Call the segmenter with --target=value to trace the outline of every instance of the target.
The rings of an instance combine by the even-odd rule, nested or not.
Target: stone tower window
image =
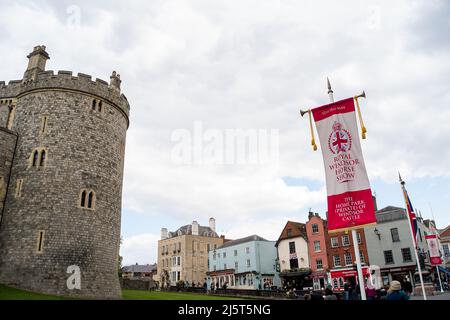
[[[47,126],[48,118],[49,117],[45,116],[42,118],[41,133],[45,134],[43,133],[46,133],[47,129]]]
[[[45,167],[45,164],[48,157],[47,156],[47,151],[43,148],[38,148],[33,150],[30,162],[30,167]]]
[[[92,190],[90,190],[82,189],[80,195],[79,204],[80,208],[95,210],[95,192]]]
[[[42,230],[41,229],[38,233],[37,246],[37,253],[41,253],[43,252],[44,236],[45,232]]]
[[[95,99],[92,101],[92,110],[94,110],[95,112],[96,108],[97,102]]]
[[[88,197],[88,202],[87,206],[88,208],[92,208],[93,204],[93,196],[94,196],[93,192],[89,192]]]
[[[22,195],[22,191],[23,179],[17,179],[16,181],[15,198],[20,198]]]
[[[99,101],[98,106],[98,111],[101,112],[102,110],[102,101]]]
[[[37,164],[39,156],[39,153],[36,149],[33,154],[33,158],[32,165],[34,168]]]
[[[41,167],[44,166],[46,157],[46,153],[45,150],[42,150],[41,153],[40,162],[39,166]]]
[[[86,199],[87,192],[84,189],[81,194],[81,201],[80,205],[81,207],[85,207]]]

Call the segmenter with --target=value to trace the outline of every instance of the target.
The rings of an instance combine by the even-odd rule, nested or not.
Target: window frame
[[[339,238],[337,237],[331,237],[330,240],[331,248],[338,248],[339,246]],[[334,245],[333,240],[336,240],[336,242]]]
[[[392,250],[384,250],[383,252],[385,264],[388,265],[395,264],[395,262],[393,252]],[[388,262],[387,256],[388,252],[390,255],[390,257],[392,261]]]
[[[334,267],[340,267],[342,266],[341,261],[342,263],[340,255],[336,254],[338,255],[333,255],[333,263]],[[337,265],[336,261],[336,257],[337,258],[339,262]]]
[[[311,229],[313,234],[318,234],[319,232],[319,227],[317,223],[315,223],[311,225]]]
[[[350,242],[349,235],[342,235],[341,239],[342,243],[342,246],[346,247],[350,246]],[[346,241],[343,240],[345,239],[347,240],[347,244]]]
[[[321,249],[320,240],[314,240],[313,243],[314,252],[321,252]],[[318,243],[318,249],[316,246]]]
[[[397,227],[393,228],[390,229],[391,234],[391,238],[392,242],[398,242],[402,241],[400,239],[400,235]]]

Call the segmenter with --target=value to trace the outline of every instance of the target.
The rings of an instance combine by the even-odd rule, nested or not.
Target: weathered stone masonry
[[[29,56],[29,64],[23,79],[18,81],[0,82],[0,105],[3,110],[8,106],[8,114],[0,125],[7,128],[0,129],[0,209],[3,213],[0,226],[0,282],[26,289],[52,294],[104,298],[120,298],[120,290],[117,268],[120,233],[121,202],[125,141],[129,120],[129,105],[125,96],[120,93],[120,76],[113,72],[110,83],[97,79],[93,82],[90,76],[81,73],[76,77],[67,71],[45,71],[45,61],[49,58],[44,46],[37,46]],[[69,265],[77,265],[81,271],[81,289],[69,290],[66,283],[69,276],[66,272]],[[80,200],[82,190],[92,190],[94,195],[92,208],[81,207]],[[20,196],[17,196],[17,182],[22,179]],[[39,231],[43,231],[41,250],[39,250]],[[35,160],[33,155],[35,150],[39,151]],[[12,162],[10,173],[8,166]]]

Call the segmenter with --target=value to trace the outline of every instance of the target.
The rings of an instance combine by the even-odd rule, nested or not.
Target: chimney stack
[[[33,50],[27,57],[29,59],[27,68],[24,74],[23,80],[24,82],[31,81],[35,81],[36,77],[39,72],[45,71],[46,61],[50,58],[46,50],[46,46],[35,46]]]
[[[193,221],[192,224],[192,235],[196,236],[199,235],[199,225],[197,221]]]
[[[161,240],[167,239],[168,237],[168,232],[167,228],[161,228]]]
[[[215,218],[211,217],[209,220],[209,226],[211,230],[215,232],[216,231]]]

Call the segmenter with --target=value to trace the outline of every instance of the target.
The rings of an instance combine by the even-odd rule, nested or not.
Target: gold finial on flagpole
[[[311,134],[312,138],[311,143],[313,147],[314,152],[315,151],[317,150],[317,146],[315,142],[313,127],[312,123],[311,110],[308,110],[309,119]]]
[[[359,119],[361,127],[362,133],[362,139],[366,139],[366,134],[367,130],[366,129],[363,121],[359,104],[358,99],[359,98],[366,98],[366,95],[364,90],[361,94],[354,96],[354,99],[356,103],[358,114]]]

